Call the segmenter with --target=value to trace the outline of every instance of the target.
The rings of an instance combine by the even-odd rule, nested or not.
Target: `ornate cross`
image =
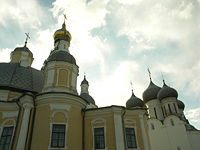
[[[30,39],[29,33],[25,33],[26,37],[25,44],[25,47],[29,38]]]
[[[132,90],[132,94],[133,92],[133,86],[132,81],[130,81],[131,88]]]
[[[150,80],[152,81],[150,69],[148,67],[147,71],[148,70]]]
[[[66,19],[67,20],[66,14],[62,14],[64,15],[64,23]]]

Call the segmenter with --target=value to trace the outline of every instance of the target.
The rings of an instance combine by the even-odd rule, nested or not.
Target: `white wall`
[[[173,115],[172,115],[170,116],[169,116],[162,122],[156,119],[149,119],[148,122],[148,127],[150,139],[151,147],[152,150],[178,150],[178,146],[181,150],[192,150],[190,146],[190,145],[186,131],[184,122],[182,121],[177,117]],[[154,125],[155,130],[152,130],[152,125]],[[171,120],[172,118],[174,125],[172,125]]]
[[[149,114],[151,118],[154,117],[152,118],[156,118],[156,117],[154,109],[155,107],[156,111],[157,117],[159,120],[163,120],[163,114],[161,108],[161,104],[159,100],[157,99],[153,99],[155,100],[151,100],[148,102],[146,104],[148,108]]]
[[[192,150],[199,150],[200,148],[200,131],[187,131],[188,138],[191,146],[192,148]]]

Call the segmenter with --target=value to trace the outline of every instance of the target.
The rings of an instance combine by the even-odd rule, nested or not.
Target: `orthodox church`
[[[0,150],[200,150],[200,131],[196,129],[189,123],[184,114],[184,103],[177,99],[178,95],[177,91],[169,86],[163,81],[163,87],[157,86],[151,79],[148,87],[143,93],[143,100],[137,97],[133,91],[129,99],[123,103],[127,106],[118,106],[114,105],[100,108],[95,104],[95,101],[89,93],[89,84],[85,75],[81,84],[81,92],[77,93],[77,78],[79,74],[79,68],[75,58],[71,55],[69,50],[71,38],[71,34],[67,29],[64,21],[61,29],[54,32],[54,48],[44,62],[43,67],[39,70],[32,68],[31,65],[34,59],[33,54],[27,46],[27,39],[24,46],[16,48],[10,53],[10,63],[0,63]]]

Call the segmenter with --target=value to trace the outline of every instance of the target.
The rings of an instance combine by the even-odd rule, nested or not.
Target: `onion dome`
[[[185,106],[183,102],[179,100],[177,100],[178,108],[184,110]]]
[[[86,79],[85,75],[84,74],[84,79],[81,83],[81,85],[85,84],[89,85],[89,83]]]
[[[145,103],[146,103],[151,100],[153,99],[157,99],[157,95],[161,88],[153,83],[151,80],[150,83],[146,90],[143,92],[143,99]]]
[[[89,103],[91,103],[95,105],[95,102],[93,98],[92,99],[92,95],[91,97],[88,93],[81,93],[80,97],[87,101]]]
[[[69,42],[70,42],[72,37],[69,31],[66,30],[66,27],[65,22],[64,22],[61,29],[59,29],[55,32],[53,38],[54,36],[54,41],[57,42],[59,40],[65,40]]]
[[[25,67],[21,66],[17,63],[0,63],[0,89],[8,89],[16,91],[21,91],[38,93],[41,92],[42,88],[43,88],[44,78],[43,72],[30,67]]]
[[[162,88],[159,92],[157,96],[159,100],[161,100],[168,97],[173,97],[177,98],[178,96],[178,94],[176,90],[166,85],[164,81],[164,84]]]
[[[140,107],[144,107],[144,102],[140,99],[134,95],[133,91],[132,90],[132,95],[131,96],[126,103],[126,108]]]
[[[69,53],[65,51],[56,51],[52,53],[51,54],[45,62],[46,63],[52,61],[62,61],[67,62],[72,64],[76,64],[76,61],[74,57]]]
[[[29,55],[30,53],[32,57],[33,55],[33,53],[26,47],[26,43],[23,47],[16,47],[12,53],[15,52],[20,51],[24,51],[29,53]]]

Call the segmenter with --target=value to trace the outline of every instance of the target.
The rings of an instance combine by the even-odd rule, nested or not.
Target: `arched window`
[[[105,137],[106,133],[106,120],[99,118],[92,120],[91,125],[92,123],[93,131],[93,149],[106,149],[106,135]]]
[[[8,127],[4,127],[1,135],[0,142],[0,149],[3,150],[9,150],[9,148],[11,144],[12,135],[13,135],[14,126],[6,126]]]
[[[169,103],[168,106],[170,115],[172,112],[170,105]]]
[[[51,123],[50,124],[50,134],[49,149],[54,148],[59,148],[66,149],[67,145],[66,143],[68,126],[68,115],[66,111],[64,110],[54,110],[51,115],[50,118]],[[52,108],[55,107],[57,106],[52,106]]]
[[[165,116],[164,112],[163,107],[161,107],[163,116]]]
[[[157,114],[155,106],[154,109],[155,116],[157,119]]]
[[[167,116],[167,113],[165,105],[164,108],[165,116]]]
[[[135,128],[133,127],[127,127],[125,128],[126,138],[127,148],[137,148],[136,136],[135,132]]]
[[[155,127],[153,123],[151,123],[151,129],[154,130],[155,130]]]
[[[176,114],[177,112],[177,111],[175,103],[173,103]]]
[[[0,150],[9,150],[12,142],[13,135],[15,128],[16,123],[14,119],[7,119],[5,120],[4,120],[1,126],[0,141]]]
[[[171,125],[174,126],[174,122],[173,119],[170,119]]]

